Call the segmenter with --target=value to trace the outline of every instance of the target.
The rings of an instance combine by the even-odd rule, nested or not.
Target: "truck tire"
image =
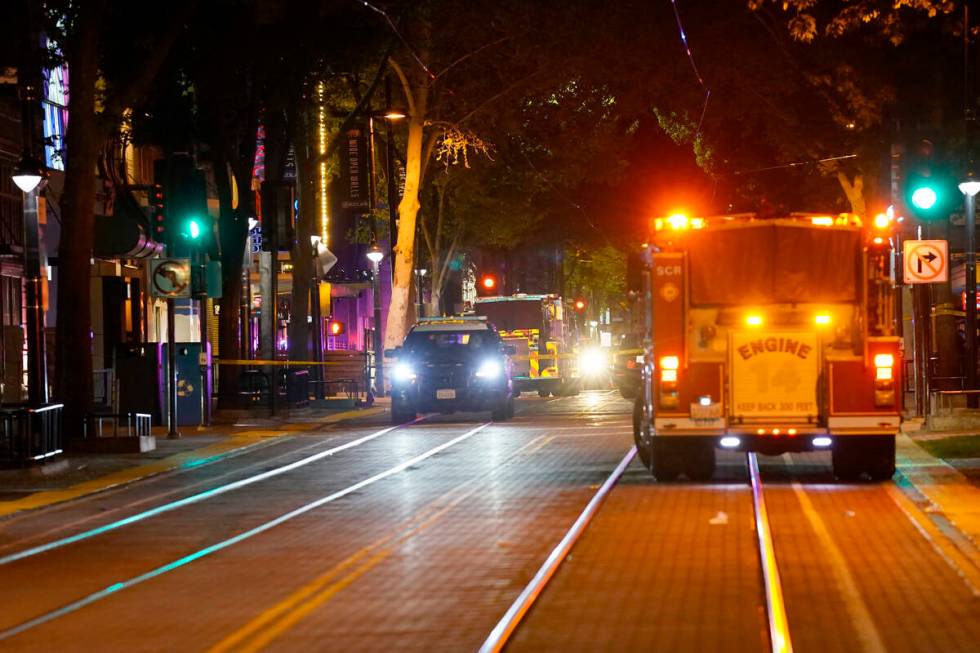
[[[685,470],[689,480],[704,482],[709,481],[713,478],[716,466],[716,454],[713,438],[686,438],[686,459]]]
[[[833,474],[837,480],[846,481],[854,481],[858,479],[861,471],[859,461],[859,452],[852,438],[840,438],[835,443],[832,452],[832,462]]]
[[[551,394],[549,390],[545,389],[540,389],[536,392],[540,398],[548,398]]]
[[[627,386],[621,386],[618,388],[620,394],[623,399],[627,400],[631,400],[635,399],[638,393],[638,389],[633,387]]]
[[[643,466],[652,471],[652,460],[649,433],[643,438],[641,432],[642,428],[642,403],[639,397],[634,401],[633,416],[633,430],[634,440],[638,456]]]
[[[675,481],[685,470],[685,460],[683,442],[677,442],[678,438],[660,437],[655,437],[651,439],[652,471],[656,479],[661,482],[668,482]]]
[[[864,470],[872,481],[886,481],[891,479],[895,473],[895,436],[875,436],[862,439],[862,459]]]

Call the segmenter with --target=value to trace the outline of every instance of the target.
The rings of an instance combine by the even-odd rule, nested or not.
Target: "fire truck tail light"
[[[679,356],[665,356],[660,359],[660,365],[663,370],[672,370],[676,371],[679,366]]]
[[[891,218],[885,213],[878,213],[874,218],[873,223],[875,228],[880,229],[886,229],[890,227],[891,223]]]
[[[661,371],[661,380],[664,382],[673,383],[677,383],[677,370],[665,369]]]
[[[895,360],[893,355],[889,353],[883,353],[874,355],[875,374],[874,391],[874,402],[876,407],[894,406],[896,401],[895,385],[894,380],[894,370],[893,368]]]
[[[874,360],[874,364],[876,368],[889,368],[893,367],[894,363],[894,358],[892,354],[886,354],[879,354],[875,355]]]

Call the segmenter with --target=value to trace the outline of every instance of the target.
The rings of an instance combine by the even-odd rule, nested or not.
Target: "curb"
[[[180,470],[199,467],[268,445],[301,432],[357,418],[374,416],[384,412],[383,407],[340,412],[310,423],[282,423],[275,428],[243,430],[230,435],[222,441],[153,461],[149,461],[116,471],[101,477],[81,482],[67,488],[39,491],[18,499],[0,502],[0,521],[28,512],[61,504],[132,484],[145,479]]]
[[[899,433],[896,438],[896,462],[899,473],[920,493],[930,502],[937,512],[942,513],[954,527],[968,539],[975,548],[980,548],[980,489],[971,484],[962,473],[944,461],[933,456],[915,443],[913,439],[904,433]]]

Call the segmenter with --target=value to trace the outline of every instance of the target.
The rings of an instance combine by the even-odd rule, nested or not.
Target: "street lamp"
[[[958,185],[965,198],[966,258],[965,276],[966,310],[966,359],[967,363],[966,378],[966,390],[977,390],[977,345],[976,338],[977,316],[976,293],[977,289],[976,266],[976,242],[975,238],[976,220],[976,196],[980,189],[980,180],[976,179],[971,170],[964,181]],[[974,409],[977,405],[977,396],[968,395],[968,406]]]
[[[418,318],[424,317],[424,306],[422,290],[423,286],[423,278],[427,273],[427,268],[420,268],[416,270],[416,279],[417,283],[416,290],[418,302],[417,313]]]
[[[366,256],[372,264],[373,270],[374,322],[373,342],[375,362],[375,397],[384,395],[383,372],[383,358],[381,332],[381,304],[379,270],[380,263],[384,257],[384,253],[378,245],[377,240],[373,239]]]
[[[41,183],[47,175],[45,170],[38,161],[28,154],[25,154],[12,174],[12,179],[15,185],[24,193],[30,193],[38,189]]]

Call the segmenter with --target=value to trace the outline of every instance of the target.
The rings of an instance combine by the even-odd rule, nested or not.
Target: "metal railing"
[[[22,407],[0,409],[0,464],[14,465],[34,464],[43,462],[64,452],[62,421],[63,404],[50,404],[36,408]]]
[[[93,438],[116,437],[134,437],[149,436],[151,432],[151,415],[147,413],[130,412],[126,413],[102,414],[88,414],[83,422],[83,438]],[[110,429],[106,429],[106,422],[110,425]]]
[[[935,402],[936,416],[945,416],[952,415],[956,407],[964,408],[968,406],[967,401],[964,401],[962,406],[953,406],[960,397],[967,399],[972,396],[975,397],[980,396],[980,390],[941,390],[930,393],[935,397]]]

